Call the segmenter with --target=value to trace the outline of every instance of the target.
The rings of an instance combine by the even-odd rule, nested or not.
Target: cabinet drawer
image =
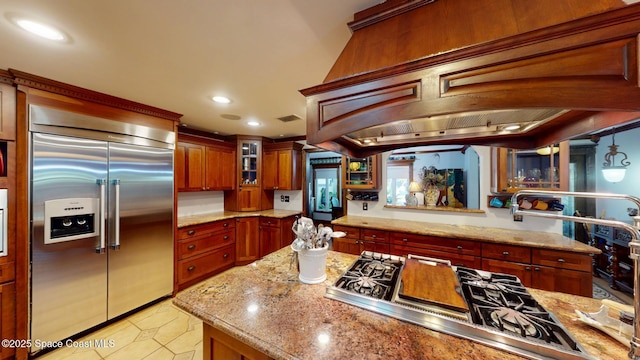
[[[214,272],[217,270],[233,266],[235,259],[235,245],[232,244],[213,251],[189,258],[178,262],[178,282],[183,283],[200,277]]]
[[[280,227],[281,223],[280,219],[267,217],[260,217],[260,221],[259,222],[260,226],[276,227]]]
[[[235,242],[235,229],[230,229],[222,232],[211,234],[207,234],[200,236],[191,238],[187,240],[183,240],[179,241],[178,250],[178,259],[183,259],[206,252],[220,246]]]
[[[558,268],[582,271],[591,272],[592,262],[592,257],[587,254],[574,253],[561,251],[542,249],[532,249],[532,263],[534,264]]]
[[[531,249],[529,248],[518,246],[499,244],[482,244],[482,257],[486,258],[516,262],[530,264],[531,262]]]
[[[222,220],[203,224],[194,225],[178,229],[178,239],[187,239],[206,234],[229,229],[235,228],[235,219],[230,219],[226,220]]]
[[[346,236],[343,238],[352,239],[360,239],[360,228],[344,226],[340,225],[336,225],[331,228],[335,231],[340,231],[346,233]]]
[[[481,244],[473,241],[435,237],[422,235],[396,232],[390,234],[391,243],[402,246],[409,246],[428,250],[432,250],[471,256],[480,256],[481,252]]]
[[[371,229],[362,229],[361,232],[361,239],[369,241],[384,242],[388,242],[389,240],[389,233],[386,231]]]
[[[481,258],[479,257],[454,253],[438,251],[392,244],[390,248],[390,253],[394,255],[405,256],[405,257],[410,254],[445,260],[449,260],[453,266],[461,266],[471,268],[480,269],[482,265]]]

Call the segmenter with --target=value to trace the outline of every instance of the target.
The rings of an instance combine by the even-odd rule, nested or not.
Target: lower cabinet
[[[15,282],[10,282],[0,285],[0,304],[1,308],[0,325],[0,334],[3,339],[17,339],[16,334],[16,314],[15,303],[16,291]],[[15,347],[7,346],[2,346],[0,349],[0,359],[11,359],[15,358]]]
[[[226,360],[230,359],[245,360],[271,360],[272,358],[261,352],[232,337],[221,331],[214,328],[204,322],[203,327],[203,360]]]
[[[282,231],[281,227],[281,223],[280,219],[267,217],[262,217],[264,218],[260,218],[260,231],[259,256],[263,257],[273,252],[278,250],[282,247],[281,240]]]
[[[259,238],[259,217],[244,217],[236,219],[236,254],[235,265],[245,265],[259,259],[260,255]]]
[[[335,226],[332,230],[345,232],[346,236],[342,238],[333,238],[333,250],[352,254],[359,255],[364,251],[369,251],[388,254],[390,253],[389,232],[385,231],[366,229],[361,230],[357,228],[341,226]]]
[[[234,266],[235,260],[235,220],[222,220],[214,222],[186,227],[179,229],[177,251],[178,261],[176,265],[178,289],[182,289],[215,274]]]

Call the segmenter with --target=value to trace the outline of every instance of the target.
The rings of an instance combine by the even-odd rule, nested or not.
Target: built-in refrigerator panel
[[[105,301],[107,290],[107,254],[96,252],[100,245],[99,235],[79,236],[53,236],[57,242],[44,243],[45,216],[56,217],[51,208],[45,215],[45,203],[56,205],[52,200],[62,200],[57,207],[62,211],[72,211],[80,207],[75,199],[99,199],[100,193],[96,179],[107,178],[107,143],[98,141],[44,134],[32,134],[32,190],[31,292],[31,338],[46,341],[57,341],[106,321],[107,309]],[[93,209],[78,209],[77,213],[89,212]],[[64,199],[70,200],[68,204],[64,204]]]
[[[118,143],[109,143],[109,242],[108,315],[109,319],[120,315],[161,297],[172,294],[173,285],[173,150]],[[114,228],[119,225],[119,232]]]

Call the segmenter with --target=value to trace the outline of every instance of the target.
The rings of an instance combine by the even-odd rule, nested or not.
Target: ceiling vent
[[[279,117],[278,120],[279,120],[286,123],[287,122],[295,121],[296,120],[301,120],[302,118],[294,114],[290,115],[284,116],[283,117]]]

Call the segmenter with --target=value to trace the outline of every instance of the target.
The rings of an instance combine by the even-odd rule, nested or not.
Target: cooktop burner
[[[533,359],[591,359],[556,318],[539,304],[527,290],[516,276],[460,267],[452,267],[458,279],[461,293],[469,308],[469,312],[459,317],[438,307],[434,309],[409,301],[398,296],[405,261],[404,257],[365,251],[338,279],[333,285],[327,288],[326,297],[341,301],[434,330],[475,341]],[[409,255],[409,257],[424,261],[435,260]]]

